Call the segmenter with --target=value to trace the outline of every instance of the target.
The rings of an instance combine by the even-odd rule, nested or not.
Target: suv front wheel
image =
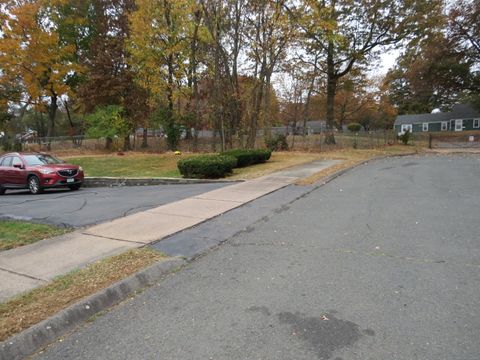
[[[32,195],[33,193],[34,195],[42,193],[43,190],[41,186],[40,187],[40,182],[37,176],[30,176],[28,180],[28,187]]]

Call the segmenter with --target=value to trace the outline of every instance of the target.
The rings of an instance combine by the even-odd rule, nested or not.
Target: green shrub
[[[278,134],[266,140],[265,140],[267,148],[271,150],[271,151],[275,151],[288,150],[288,145],[286,136],[282,134]]]
[[[409,130],[406,130],[403,134],[398,136],[398,137],[402,142],[405,145],[407,145],[409,141],[411,133]]]
[[[244,167],[249,166],[254,164],[263,163],[270,159],[271,155],[271,150],[267,149],[232,149],[221,154],[225,155],[232,156],[236,158],[237,162],[237,167]]]
[[[351,123],[347,125],[347,129],[352,132],[359,132],[361,130],[362,126],[361,124],[357,123]]]
[[[232,172],[233,168],[235,168],[237,164],[236,158],[232,156],[222,155],[203,155],[179,160],[177,163],[178,168],[183,177],[192,178],[221,178]]]
[[[12,145],[12,150],[16,152],[21,152],[23,149],[22,143],[20,142],[14,142],[13,147]]]

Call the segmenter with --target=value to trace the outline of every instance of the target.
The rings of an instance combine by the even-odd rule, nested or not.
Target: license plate
[[[67,183],[72,183],[76,180],[73,178],[69,178],[65,181],[67,181]]]

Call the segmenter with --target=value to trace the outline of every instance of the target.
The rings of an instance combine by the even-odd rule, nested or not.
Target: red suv
[[[81,187],[84,177],[83,169],[76,165],[66,164],[62,161],[50,155],[42,153],[9,153],[0,157],[0,195],[4,194],[7,189],[29,189],[32,194],[37,194],[42,192],[44,188],[63,187],[68,187],[72,190],[77,190]]]

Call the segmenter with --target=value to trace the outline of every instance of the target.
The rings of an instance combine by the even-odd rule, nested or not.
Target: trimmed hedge
[[[236,158],[237,162],[236,167],[244,167],[249,166],[254,164],[263,163],[270,159],[271,155],[271,150],[267,149],[234,149],[222,153],[222,155],[232,156]]]
[[[236,158],[232,156],[222,155],[204,155],[183,159],[178,161],[177,166],[182,176],[189,178],[221,178],[232,172],[233,168],[235,168],[237,164]]]

